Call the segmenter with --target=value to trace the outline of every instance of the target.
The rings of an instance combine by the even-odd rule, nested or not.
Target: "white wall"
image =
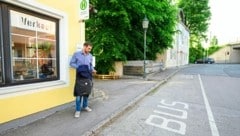
[[[165,63],[165,67],[172,67],[185,65],[189,63],[189,38],[190,38],[188,29],[185,26],[185,25],[180,22],[177,26],[177,32],[174,37],[175,41],[174,39],[173,47],[172,48],[167,50],[166,53],[167,53],[167,57]]]

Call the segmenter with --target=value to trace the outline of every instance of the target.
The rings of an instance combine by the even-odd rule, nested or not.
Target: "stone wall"
[[[142,76],[144,72],[144,62],[142,61],[126,61],[128,62],[124,63],[123,68],[123,74],[125,75]],[[147,60],[146,61],[146,74],[150,74],[158,72],[162,70],[163,68],[164,67],[162,62],[158,62]]]

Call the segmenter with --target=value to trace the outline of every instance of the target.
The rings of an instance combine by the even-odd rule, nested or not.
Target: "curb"
[[[147,95],[153,91],[161,85],[165,83],[181,69],[178,69],[176,70],[172,73],[166,77],[166,78],[159,82],[155,85],[149,89],[149,90],[138,96],[126,105],[121,108],[117,111],[110,115],[111,116],[107,118],[99,123],[88,131],[83,134],[83,136],[93,136],[98,133],[99,129],[100,129],[109,123],[113,121],[114,121],[114,119],[122,115],[126,110],[130,109],[142,99]]]

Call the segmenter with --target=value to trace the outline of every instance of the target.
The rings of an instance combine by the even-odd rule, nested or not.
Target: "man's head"
[[[92,44],[89,42],[85,42],[83,45],[83,50],[85,54],[86,52],[86,54],[91,52],[92,48]]]

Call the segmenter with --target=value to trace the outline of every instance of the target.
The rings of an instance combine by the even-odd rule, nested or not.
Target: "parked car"
[[[212,58],[202,58],[204,59],[199,59],[195,61],[196,64],[201,63],[205,63],[210,64],[215,63],[215,60]]]

